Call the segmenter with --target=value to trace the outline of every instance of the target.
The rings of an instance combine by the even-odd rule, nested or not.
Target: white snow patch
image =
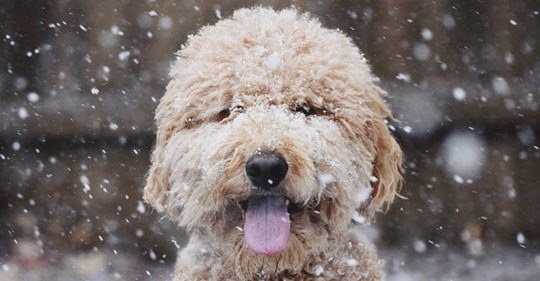
[[[332,183],[335,182],[335,178],[334,177],[331,173],[326,172],[322,172],[318,174],[319,183],[323,186],[327,186]]]
[[[320,276],[324,271],[324,268],[320,265],[316,265],[314,269],[314,272],[316,276]]]
[[[282,63],[282,60],[280,56],[275,52],[267,56],[264,62],[265,66],[266,66],[271,69],[276,69],[280,67]]]
[[[372,191],[372,187],[370,186],[366,186],[368,187],[361,188],[355,195],[355,197],[357,205],[359,205],[369,199],[370,196]]]
[[[354,267],[358,265],[358,261],[356,259],[352,258],[346,260],[346,265],[352,267]]]
[[[99,94],[99,89],[95,87],[92,87],[91,92],[94,96],[95,95]]]
[[[353,214],[353,215],[351,219],[357,223],[360,224],[365,224],[367,221],[366,217],[365,217],[361,215],[356,211]]]

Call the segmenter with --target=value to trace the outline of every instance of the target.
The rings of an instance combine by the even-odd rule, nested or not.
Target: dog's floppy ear
[[[144,197],[147,202],[155,208],[158,212],[162,212],[164,210],[169,189],[169,172],[167,168],[163,166],[164,164],[164,152],[166,144],[167,135],[166,132],[158,131],[156,143],[152,156],[151,163],[152,163],[147,176],[144,191]]]
[[[390,131],[387,120],[394,120],[391,112],[383,98],[388,95],[384,90],[374,84],[366,96],[368,99],[366,104],[373,114],[365,121],[364,133],[368,140],[369,145],[374,154],[372,166],[372,175],[370,179],[372,188],[373,188],[368,205],[360,208],[361,213],[370,218],[378,211],[382,209],[386,211],[397,195],[402,183],[401,167],[403,154],[401,149],[394,137]]]
[[[155,147],[153,149],[151,160],[151,166],[147,175],[144,191],[144,199],[159,212],[164,211],[170,188],[169,184],[170,174],[170,170],[165,159],[166,147],[169,140],[176,129],[173,124],[182,124],[180,114],[175,114],[173,107],[174,96],[167,91],[161,100],[156,110],[156,115],[155,120],[158,128]]]
[[[373,164],[372,176],[370,181],[373,188],[370,203],[364,211],[371,218],[374,213],[382,208],[387,208],[393,201],[401,186],[402,178],[401,172],[402,154],[402,150],[390,132],[384,119],[372,120],[368,125],[370,133],[375,144],[375,158]]]

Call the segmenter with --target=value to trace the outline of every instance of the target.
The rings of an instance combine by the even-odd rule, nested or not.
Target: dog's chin
[[[296,233],[291,233],[288,239],[287,247],[279,253],[268,255],[255,253],[246,243],[242,243],[238,244],[238,248],[234,251],[233,255],[234,266],[238,269],[237,273],[241,280],[247,277],[257,276],[264,279],[277,275],[293,277],[298,274],[299,274],[309,254],[305,244],[303,243],[301,238]]]

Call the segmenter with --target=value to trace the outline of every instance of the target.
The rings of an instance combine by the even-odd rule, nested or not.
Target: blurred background
[[[405,151],[403,199],[397,200],[389,212],[380,216],[370,230],[387,264],[390,280],[535,280],[540,274],[540,1],[483,0],[433,1],[394,0],[370,1],[271,1],[225,0],[221,1],[163,0],[126,1],[118,0],[58,0],[54,1],[0,0],[0,280],[169,280],[176,252],[185,242],[185,234],[143,203],[142,197],[143,181],[149,165],[149,153],[154,141],[153,113],[168,81],[167,73],[175,52],[202,26],[230,16],[236,8],[262,5],[282,9],[292,5],[317,17],[326,27],[343,30],[364,51],[382,85],[391,95],[389,101],[400,124],[394,130]]]

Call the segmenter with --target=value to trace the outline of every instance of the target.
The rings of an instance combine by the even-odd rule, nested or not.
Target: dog
[[[386,92],[379,88],[365,58],[349,38],[339,31],[324,28],[317,20],[292,8],[279,11],[261,7],[237,10],[232,17],[203,28],[182,47],[170,71],[170,81],[156,111],[157,138],[145,187],[145,200],[158,211],[166,212],[167,216],[190,233],[189,242],[179,254],[173,280],[384,280],[383,261],[378,259],[375,247],[362,234],[361,226],[369,223],[376,212],[387,208],[397,195],[402,177],[400,173],[402,151],[389,130],[387,121],[393,117],[384,100]]]

